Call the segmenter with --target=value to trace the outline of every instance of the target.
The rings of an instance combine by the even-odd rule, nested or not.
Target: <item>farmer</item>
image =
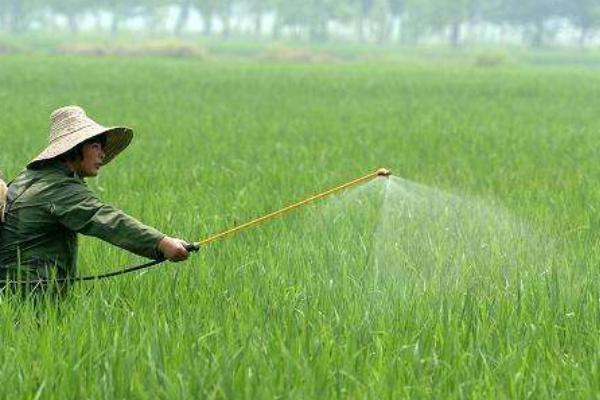
[[[53,277],[62,278],[75,275],[78,248],[77,233],[94,236],[138,255],[153,259],[163,257],[171,261],[182,261],[188,258],[185,241],[167,236],[152,227],[147,226],[120,210],[104,203],[86,186],[83,178],[96,176],[101,168],[112,160],[129,145],[133,135],[132,129],[122,127],[103,127],[88,117],[82,108],[75,106],[67,106],[54,111],[51,116],[50,143],[9,186],[4,222],[0,230],[0,280],[5,281],[9,279],[29,280],[46,279]]]

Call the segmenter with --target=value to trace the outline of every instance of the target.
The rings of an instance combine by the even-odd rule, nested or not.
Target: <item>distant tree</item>
[[[479,5],[480,18],[485,21],[500,27],[502,32],[505,32],[509,25],[513,30],[516,24],[508,18],[505,3],[506,0],[485,0]]]
[[[200,12],[203,23],[203,34],[209,36],[213,34],[213,20],[215,17],[219,19],[222,25],[222,30],[221,32],[223,37],[228,37],[231,32],[231,22],[235,0],[195,0],[196,7]]]
[[[112,14],[111,26],[110,29],[112,34],[115,35],[118,33],[122,20],[125,18],[126,12],[128,7],[126,2],[122,2],[118,0],[98,0],[98,8],[106,11]]]
[[[136,12],[138,16],[144,17],[146,29],[150,32],[154,32],[158,30],[160,26],[165,20],[166,8],[172,4],[172,0],[142,0],[137,6]]]
[[[413,26],[420,25],[427,28],[428,31],[434,33],[447,32],[449,44],[456,48],[461,42],[462,38],[462,25],[469,20],[471,0],[456,0],[452,1],[442,0],[407,0],[406,7],[408,11],[410,22]]]
[[[276,21],[276,38],[281,27],[287,27],[293,30],[300,35],[304,32],[312,41],[324,41],[329,37],[328,24],[333,14],[333,7],[337,0],[306,0],[302,2],[280,0],[275,3]]]
[[[274,2],[267,0],[243,0],[242,4],[244,5],[247,11],[253,19],[254,24],[253,31],[256,36],[260,36],[263,28],[263,18],[266,12],[270,9],[274,7]]]
[[[565,6],[566,14],[571,22],[580,29],[579,44],[582,48],[586,43],[594,29],[600,26],[600,3],[596,0],[567,0]]]
[[[92,0],[88,8],[88,12],[92,15],[95,21],[94,23],[94,27],[97,31],[101,31],[103,27],[103,17],[102,13],[107,11],[106,5],[96,1]]]
[[[467,7],[467,28],[472,28],[482,21],[484,4],[488,0],[468,0]]]
[[[342,20],[346,21],[350,20],[352,15],[352,8],[349,2],[357,0],[308,0],[300,1],[278,0],[268,0],[269,9],[273,11],[275,15],[275,20],[273,32],[273,37],[278,38],[282,29],[287,28],[294,32],[297,36],[301,36],[315,42],[322,42],[328,40],[330,35],[329,26],[329,22]]]
[[[503,0],[484,0],[479,7],[482,18],[487,21],[495,23],[502,22],[505,20],[504,15],[504,9]]]
[[[370,30],[377,43],[382,44],[388,40],[390,35],[392,25],[391,22],[391,12],[389,0],[374,0],[372,8],[369,16],[370,20]]]
[[[41,9],[42,4],[41,0],[6,0],[3,2],[5,13],[5,23],[10,31],[14,33],[20,33],[26,31],[31,23],[36,13],[38,13]]]
[[[357,9],[356,16],[357,14],[357,24],[356,22],[358,40],[362,41],[366,41],[366,26],[372,12],[374,4],[374,0],[353,0]]]
[[[230,36],[232,28],[231,23],[233,12],[234,0],[221,0],[217,2],[216,13],[221,21],[223,26],[222,31],[222,36],[226,38]]]
[[[87,12],[92,4],[92,0],[47,0],[47,4],[52,12],[64,16],[67,20],[68,26],[72,34],[76,34],[79,30],[78,20],[83,13]]]
[[[547,21],[553,17],[564,15],[566,2],[563,0],[490,0],[494,2],[494,11],[496,19],[513,25],[522,27],[527,42],[534,47],[540,47],[544,44],[547,33],[546,25]]]
[[[213,18],[216,12],[218,6],[219,0],[195,0],[195,4],[200,12],[203,23],[203,34],[207,36],[212,35],[213,27]]]
[[[368,41],[374,39],[376,42],[381,43],[388,40],[392,29],[393,17],[399,18],[402,12],[404,0],[350,0],[354,11],[356,34],[359,41]]]
[[[405,12],[406,0],[389,0],[389,9],[393,23],[397,26],[396,30],[398,31],[398,38],[400,39],[402,36],[402,22]]]
[[[449,36],[448,39],[451,46],[456,47],[460,44],[462,37],[461,29],[464,23],[468,21],[471,16],[470,10],[471,0],[456,0],[452,2],[447,2],[443,0],[439,0],[437,10],[435,14],[435,23],[448,27]]]
[[[275,17],[273,29],[273,39],[279,39],[284,28],[287,26],[293,25],[295,20],[294,15],[295,5],[289,3],[284,0],[274,0],[274,13]]]
[[[355,26],[356,20],[356,7],[352,0],[340,0],[330,12],[330,22],[334,22],[340,25],[345,26]]]
[[[4,30],[8,29],[8,1],[6,0],[0,0],[0,30]]]
[[[9,28],[13,33],[17,33],[23,31],[25,26],[24,19],[24,14],[25,10],[20,0],[8,0],[6,6],[8,18]]]
[[[341,3],[339,0],[306,0],[305,7],[304,23],[308,28],[308,35],[310,40],[316,42],[323,42],[328,40],[330,35],[329,28],[329,21],[334,20]]]
[[[179,10],[175,24],[174,29],[174,34],[177,36],[181,36],[182,32],[187,24],[191,10],[192,10],[193,2],[192,0],[178,0],[174,3],[179,6]]]
[[[420,0],[403,0],[403,11],[402,28],[399,39],[403,44],[416,44],[423,35],[429,31],[429,28],[425,22],[423,22],[425,19],[420,4]]]

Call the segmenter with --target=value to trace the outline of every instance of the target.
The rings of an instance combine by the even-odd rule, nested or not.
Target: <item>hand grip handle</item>
[[[185,246],[185,249],[189,252],[198,252],[200,249],[200,245],[196,243],[190,243]]]

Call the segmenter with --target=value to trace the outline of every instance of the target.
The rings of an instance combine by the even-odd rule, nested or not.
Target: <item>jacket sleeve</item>
[[[62,225],[75,232],[99,238],[119,247],[141,256],[149,258],[157,258],[161,255],[157,248],[160,240],[166,236],[155,229],[144,224],[120,210],[99,200],[89,188],[80,182],[70,182],[63,185],[54,192],[50,204],[50,211]]]

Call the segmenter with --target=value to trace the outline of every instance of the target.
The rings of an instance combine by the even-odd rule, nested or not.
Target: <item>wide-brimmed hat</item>
[[[35,158],[27,165],[30,166],[42,161],[52,159],[67,152],[89,139],[102,134],[106,134],[106,144],[104,148],[105,157],[102,164],[106,165],[128,146],[132,139],[133,135],[133,131],[129,128],[120,126],[114,127],[106,127],[99,124],[87,116],[84,110],[78,106],[67,106],[55,110],[51,115],[51,120],[49,140],[49,145]]]

